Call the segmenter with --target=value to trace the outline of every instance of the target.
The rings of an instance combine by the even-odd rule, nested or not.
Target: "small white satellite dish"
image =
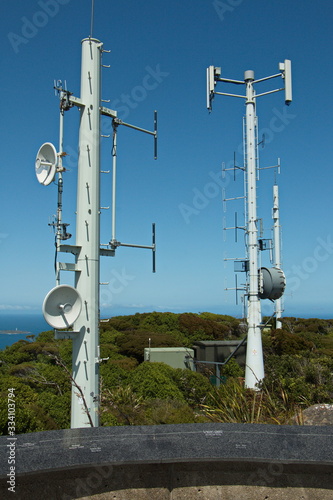
[[[39,183],[45,185],[49,185],[53,180],[55,176],[58,160],[56,149],[52,143],[44,143],[40,148],[37,154],[35,165],[35,170],[37,179]]]
[[[72,326],[80,314],[82,306],[82,300],[80,295],[76,289],[68,285],[59,285],[52,289],[45,297],[42,310],[45,320],[51,327],[63,329]]]

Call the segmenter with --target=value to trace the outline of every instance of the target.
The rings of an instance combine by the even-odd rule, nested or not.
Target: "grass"
[[[300,398],[297,403],[290,400],[287,393],[282,386],[275,388],[273,392],[264,384],[257,390],[248,389],[244,387],[243,380],[239,379],[229,378],[226,384],[222,385],[211,394],[211,405],[202,405],[203,412],[212,422],[233,423],[261,423],[280,424],[296,423],[301,424],[301,408],[309,405],[305,398]]]

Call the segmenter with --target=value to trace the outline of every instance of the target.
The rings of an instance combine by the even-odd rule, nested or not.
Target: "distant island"
[[[0,334],[29,334],[32,332],[27,331],[23,331],[19,330],[15,329],[17,330],[0,330]]]

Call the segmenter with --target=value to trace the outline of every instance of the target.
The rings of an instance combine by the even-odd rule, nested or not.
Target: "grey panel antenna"
[[[214,90],[215,86],[214,77],[214,66],[210,65],[207,69],[207,108],[210,112],[212,109],[212,100],[214,96]]]
[[[279,64],[279,68],[282,73],[282,77],[284,78],[285,86],[285,104],[288,105],[292,102],[292,79],[291,64],[291,60],[286,59],[284,62]]]
[[[284,75],[285,81],[285,102],[288,106],[292,101],[292,80],[291,65],[291,61],[289,60],[285,60],[285,77]]]

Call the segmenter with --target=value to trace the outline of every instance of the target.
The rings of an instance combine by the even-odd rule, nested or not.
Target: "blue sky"
[[[103,62],[112,66],[103,70],[103,96],[125,121],[149,129],[153,127],[153,110],[159,110],[159,158],[154,162],[152,137],[122,127],[118,132],[117,239],[127,243],[150,244],[152,221],[157,225],[157,274],[151,274],[150,251],[119,248],[115,258],[101,258],[101,281],[111,283],[101,288],[101,304],[104,315],[150,311],[211,311],[227,314],[242,315],[241,305],[235,306],[235,293],[224,288],[234,286],[233,264],[224,257],[245,257],[241,234],[236,247],[232,231],[223,232],[223,222],[232,227],[236,209],[241,219],[242,204],[228,205],[227,212],[223,212],[222,187],[226,188],[226,197],[241,196],[243,191],[241,175],[235,182],[230,174],[222,181],[220,176],[222,163],[231,164],[235,150],[237,161],[241,165],[242,122],[245,106],[241,99],[216,96],[212,114],[206,110],[206,66],[222,66],[222,77],[243,80],[244,70],[253,69],[257,79],[277,73],[279,62],[292,59],[294,101],[285,108],[283,92],[259,98],[257,104],[260,137],[265,132],[266,144],[260,151],[260,166],[274,165],[281,157],[281,172],[277,179],[280,191],[280,213],[283,235],[283,267],[288,279],[284,302],[286,315],[333,317],[332,281],[333,277],[332,183],[332,96],[330,86],[333,79],[332,54],[332,3],[325,0],[223,0],[154,0],[95,0],[94,34],[112,53],[104,55]],[[90,34],[91,0],[1,0],[1,125],[2,153],[0,195],[1,214],[0,239],[0,315],[12,311],[40,312],[44,297],[54,285],[54,237],[47,223],[56,210],[57,193],[55,184],[46,187],[38,184],[34,170],[35,155],[43,142],[58,144],[58,100],[53,91],[53,79],[67,80],[67,88],[79,98],[81,40]],[[64,221],[70,223],[69,232],[75,235],[78,111],[73,109],[65,114],[65,144],[67,172],[64,177]],[[272,186],[274,182],[274,170],[263,170],[258,185],[258,214],[263,220],[266,239],[271,237]],[[102,211],[102,243],[108,243],[111,235],[111,211]],[[102,169],[111,168],[111,138],[102,140]],[[111,205],[111,175],[102,177],[102,206]],[[273,307],[266,301],[262,301],[263,312],[268,315]],[[261,88],[276,88],[281,83],[276,79]],[[72,283],[72,276],[63,274],[63,283]],[[103,121],[104,132],[108,131],[110,123]],[[270,264],[265,253],[261,264]]]

